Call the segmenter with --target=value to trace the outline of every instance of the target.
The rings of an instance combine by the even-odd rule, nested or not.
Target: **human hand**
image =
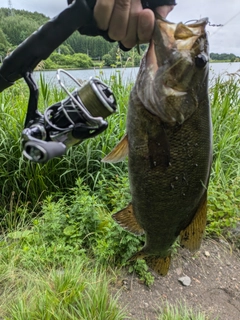
[[[94,15],[98,28],[102,30],[107,31],[109,38],[118,41],[126,48],[132,48],[138,43],[145,43],[150,41],[153,32],[155,19],[153,10],[147,9],[143,9],[142,4],[140,0],[97,0],[94,9]],[[155,11],[164,18],[166,18],[168,14],[174,7],[174,5],[163,5],[155,8]],[[175,1],[168,1],[172,3]]]

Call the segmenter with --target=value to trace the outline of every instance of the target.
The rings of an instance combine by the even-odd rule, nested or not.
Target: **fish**
[[[211,113],[208,94],[209,46],[206,29],[208,17],[188,23],[173,23],[156,15],[154,32],[146,54],[142,58],[136,81],[130,94],[126,125],[126,134],[117,146],[101,161],[106,162],[115,162],[122,161],[128,155],[128,174],[132,199],[128,206],[113,215],[113,219],[125,229],[137,235],[145,234],[145,243],[142,249],[133,255],[129,260],[144,259],[150,269],[159,275],[164,276],[168,273],[171,261],[172,246],[179,237],[181,246],[193,252],[200,248],[206,225],[207,213],[207,195],[212,159],[212,128]]]

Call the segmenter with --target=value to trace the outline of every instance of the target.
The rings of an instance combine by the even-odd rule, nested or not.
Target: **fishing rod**
[[[38,99],[39,93],[37,85],[32,76],[34,68],[43,60],[47,59],[53,51],[71,35],[75,31],[93,21],[93,13],[92,8],[88,6],[89,1],[81,0],[76,0],[57,16],[49,21],[41,27],[22,43],[8,56],[4,59],[0,69],[0,92],[11,86],[22,77],[29,87],[29,96],[28,107],[25,122],[25,127],[22,133],[22,137],[23,155],[31,161],[39,163],[44,163],[53,158],[64,155],[68,149],[72,146],[80,143],[84,140],[95,136],[99,134],[107,128],[108,122],[104,119],[116,111],[116,100],[110,88],[101,81],[97,79],[92,78],[83,86],[67,72],[61,69],[57,73],[58,82],[67,95],[65,99],[52,105],[45,110],[43,114],[38,111]],[[78,87],[71,93],[64,85],[61,78],[62,73],[72,79]]]

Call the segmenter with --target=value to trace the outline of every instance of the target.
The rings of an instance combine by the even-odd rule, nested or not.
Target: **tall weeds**
[[[40,194],[45,197],[53,192],[67,190],[75,185],[76,177],[82,177],[90,186],[95,187],[98,177],[103,176],[107,179],[111,179],[112,176],[121,174],[123,170],[126,171],[126,164],[124,163],[114,166],[110,170],[101,161],[104,155],[109,152],[124,134],[127,102],[131,85],[124,86],[120,75],[116,74],[116,76],[112,76],[109,83],[118,99],[118,113],[110,117],[108,129],[101,135],[91,140],[86,141],[68,151],[67,155],[60,158],[51,160],[46,164],[42,165],[31,163],[22,157],[21,150],[21,133],[24,127],[24,124],[29,94],[26,86],[23,82],[19,82],[1,94],[0,100],[0,188],[2,195],[0,199],[0,207],[8,206],[14,194],[19,201],[19,195],[21,192],[21,198],[23,202],[29,202],[29,206],[34,207],[39,199]],[[40,90],[39,109],[45,109],[45,107],[63,99],[63,93],[55,88],[49,87],[41,76],[40,83]]]
[[[89,185],[91,189],[96,189],[99,182],[106,184],[120,176],[126,176],[127,170],[126,161],[116,165],[102,164],[101,160],[116,144],[125,133],[126,113],[129,95],[132,84],[123,82],[120,73],[116,72],[107,81],[117,98],[118,104],[118,111],[108,119],[109,125],[107,130],[96,138],[88,140],[69,150],[66,156],[52,160],[43,165],[31,163],[21,156],[21,134],[24,124],[28,98],[28,89],[21,80],[0,95],[0,187],[1,191],[0,206],[0,217],[4,217],[9,210],[16,215],[22,203],[27,203],[27,207],[30,212],[37,211],[37,206],[44,198],[53,193],[68,193],[68,190],[74,186],[77,178],[81,177],[82,181]],[[240,135],[239,131],[240,125],[240,86],[238,77],[232,77],[227,80],[219,78],[211,85],[210,92],[214,135],[213,160],[209,191],[209,220],[208,231],[220,233],[222,226],[229,226],[236,222],[240,215],[239,211],[240,143]],[[39,108],[42,109],[64,98],[63,92],[46,84],[42,76],[40,82],[40,93]]]
[[[218,77],[210,89],[210,96],[212,113],[213,129],[213,159],[212,170],[209,189],[208,224],[207,232],[221,235],[223,230],[235,226],[240,218],[240,84],[239,77],[235,75],[226,80]]]
[[[214,135],[214,144],[213,148],[214,154],[213,156],[212,179],[215,183],[220,183],[223,185],[233,182],[235,178],[240,176],[240,98],[240,79],[231,76],[228,81],[224,81],[220,78],[217,78],[214,86],[210,88],[210,95],[212,110],[212,116]]]

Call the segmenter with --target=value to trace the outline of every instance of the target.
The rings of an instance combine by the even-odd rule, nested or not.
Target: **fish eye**
[[[196,67],[200,68],[204,68],[206,65],[208,61],[208,59],[206,55],[204,54],[200,54],[196,56],[195,59],[195,63]]]

